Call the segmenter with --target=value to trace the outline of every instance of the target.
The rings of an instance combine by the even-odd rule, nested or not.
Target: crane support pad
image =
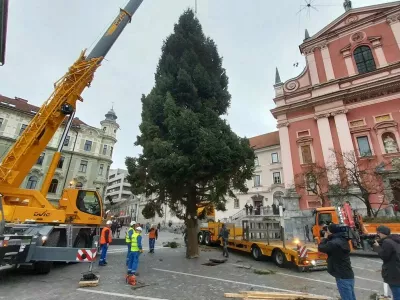
[[[4,236],[0,236],[0,266],[4,261],[10,264],[17,263],[22,263],[26,262],[26,260],[29,250],[32,238],[31,236],[24,236],[6,235]]]
[[[39,246],[35,248],[33,255],[32,253],[31,261],[49,261],[58,262],[56,261],[65,262],[90,262],[94,261],[97,253],[94,249],[86,248],[81,249],[77,248],[59,247],[49,247]],[[82,255],[83,251],[85,253],[91,253],[92,257],[83,258]],[[80,259],[77,259],[79,255]]]

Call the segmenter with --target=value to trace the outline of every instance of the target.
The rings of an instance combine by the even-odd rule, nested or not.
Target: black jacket
[[[382,240],[381,246],[374,246],[374,251],[378,253],[379,257],[383,260],[382,271],[382,277],[384,281],[390,285],[400,285],[400,235],[390,235]]]
[[[328,266],[328,273],[334,277],[340,279],[354,279],[354,274],[351,266],[350,255],[350,247],[346,238],[345,238],[343,233],[336,233],[329,236],[328,239],[322,239],[318,247],[319,251],[328,254],[328,261],[327,259]]]
[[[220,237],[225,240],[228,240],[229,236],[229,231],[226,227],[222,227],[220,230],[219,236],[217,237]]]

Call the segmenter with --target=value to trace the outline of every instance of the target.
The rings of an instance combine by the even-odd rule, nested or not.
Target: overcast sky
[[[250,137],[276,130],[276,122],[269,111],[273,106],[275,66],[279,68],[281,79],[285,81],[301,72],[305,64],[298,48],[304,37],[304,28],[312,35],[343,13],[342,0],[311,0],[318,12],[311,8],[296,14],[309,0],[198,0],[198,15],[205,34],[215,40],[230,80],[229,89],[232,96],[232,104],[227,118],[232,128],[238,135]],[[10,0],[8,24],[6,63],[0,70],[0,94],[12,98],[17,96],[39,106],[46,100],[53,90],[53,83],[62,76],[84,48],[91,48],[128,0]],[[139,132],[138,126],[141,121],[141,94],[147,94],[154,84],[154,74],[160,55],[163,40],[173,31],[173,27],[183,10],[194,6],[195,0],[144,0],[134,17],[108,54],[107,59],[96,73],[91,87],[83,93],[84,103],[78,103],[77,117],[90,125],[98,127],[100,122],[113,103],[120,127],[113,157],[113,167],[125,168],[124,161],[126,156],[135,156],[142,151],[133,145]],[[389,2],[376,0],[353,0],[353,7]],[[299,67],[292,67],[295,62],[299,63]]]

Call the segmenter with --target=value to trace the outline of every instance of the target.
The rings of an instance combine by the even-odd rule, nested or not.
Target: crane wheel
[[[275,263],[278,267],[283,268],[284,268],[287,263],[287,260],[285,254],[279,249],[277,249],[273,251],[273,255],[272,256]]]
[[[35,273],[37,274],[44,275],[49,273],[50,272],[53,265],[53,262],[49,261],[36,261],[38,262],[34,262],[33,267]],[[48,247],[57,247],[60,237],[60,231],[53,231],[49,236],[43,246]]]

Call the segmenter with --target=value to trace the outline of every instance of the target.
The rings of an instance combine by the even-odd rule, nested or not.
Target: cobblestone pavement
[[[334,279],[325,271],[318,271],[306,273],[300,273],[292,269],[280,269],[271,262],[267,261],[256,262],[251,257],[238,253],[232,253],[227,263],[215,266],[202,265],[210,258],[221,258],[220,248],[202,248],[200,259],[190,260],[185,259],[185,248],[170,249],[162,247],[162,242],[171,241],[183,242],[182,236],[161,231],[160,238],[156,243],[155,254],[150,254],[146,250],[140,257],[138,281],[150,285],[135,290],[124,282],[126,270],[125,264],[126,250],[124,246],[110,246],[108,257],[108,266],[100,268],[95,265],[94,271],[100,275],[100,283],[98,287],[79,289],[78,284],[81,274],[89,269],[87,264],[73,264],[56,266],[49,275],[38,276],[27,272],[16,272],[3,274],[0,280],[0,299],[31,300],[58,300],[75,299],[79,300],[132,299],[157,300],[194,300],[223,299],[224,292],[237,292],[245,290],[288,291],[298,291],[321,295],[330,296],[337,300],[338,295]],[[382,292],[383,286],[380,274],[381,261],[377,258],[352,257],[352,262],[356,276],[356,294],[358,299],[369,299],[370,295],[377,291]],[[267,269],[274,272],[268,275],[259,275],[254,273],[254,269]],[[148,246],[148,238],[144,235],[144,246]],[[244,266],[249,268],[240,268]]]

